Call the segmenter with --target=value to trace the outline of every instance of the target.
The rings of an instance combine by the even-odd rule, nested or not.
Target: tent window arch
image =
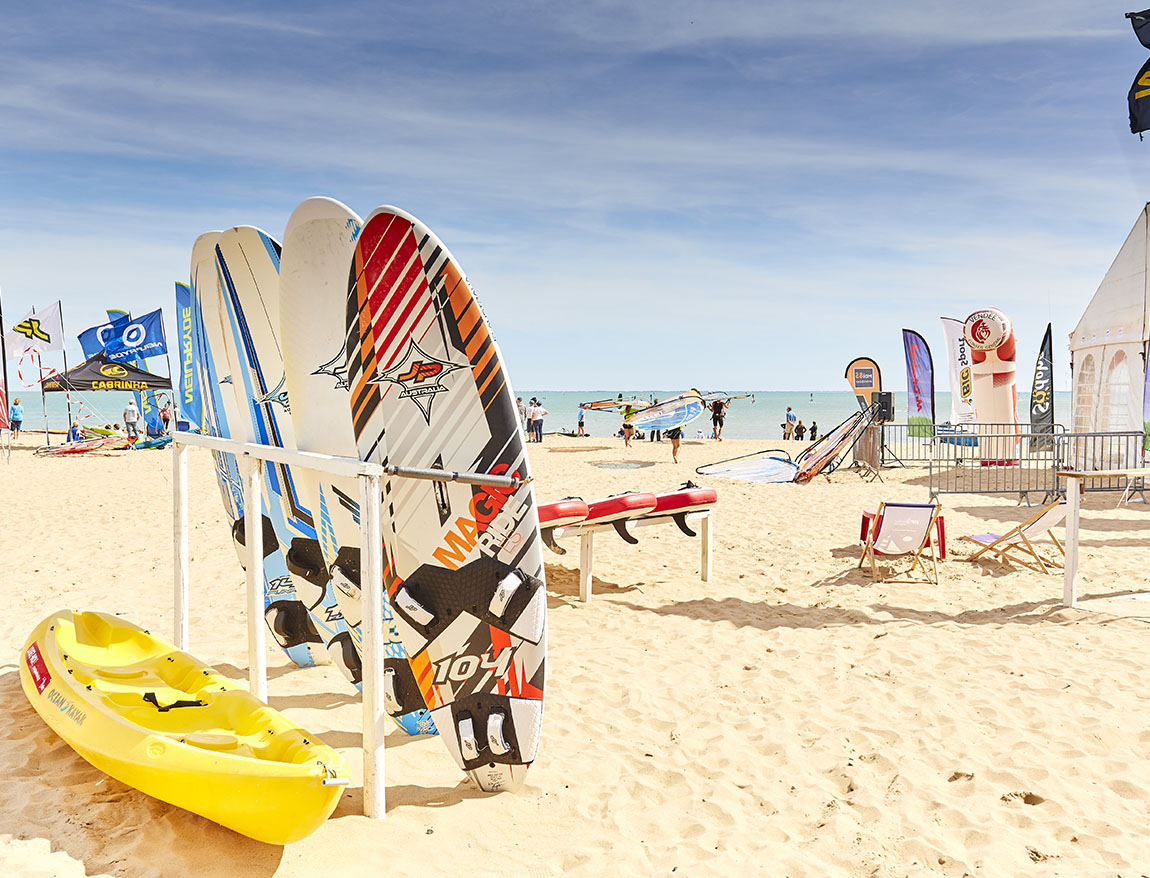
[[[1124,351],[1117,351],[1110,362],[1107,371],[1102,404],[1100,428],[1107,432],[1116,432],[1131,429],[1128,417],[1131,398],[1131,378],[1128,357]]]
[[[1093,354],[1088,353],[1083,356],[1076,383],[1074,395],[1075,410],[1073,428],[1075,432],[1090,432],[1092,428],[1092,416],[1095,406],[1096,368]]]

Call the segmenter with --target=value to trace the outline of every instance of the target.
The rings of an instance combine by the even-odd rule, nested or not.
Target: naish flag
[[[61,313],[61,301],[40,312],[31,311],[19,322],[13,325],[5,335],[5,343],[8,357],[16,357],[31,351],[43,352],[60,351],[64,350],[64,338]]]
[[[1033,380],[1030,407],[1031,432],[1037,434],[1054,434],[1054,398],[1052,354],[1052,325],[1049,323],[1041,344]],[[1048,444],[1049,440],[1032,440],[1032,447],[1041,444]]]

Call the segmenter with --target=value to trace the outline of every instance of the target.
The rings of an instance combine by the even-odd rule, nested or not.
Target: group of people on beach
[[[783,431],[782,438],[786,440],[794,439],[802,442],[809,435],[809,440],[813,442],[818,439],[818,431],[817,422],[813,421],[808,429],[793,411],[789,405],[786,409],[784,422],[780,425]]]
[[[140,436],[140,424],[142,416],[134,399],[128,402],[122,414],[123,420],[123,432],[130,441],[137,441]],[[24,409],[19,398],[15,398],[9,407],[8,418],[13,438],[18,438],[22,430],[24,417]],[[88,432],[80,423],[80,418],[73,418],[66,436],[66,442],[76,442],[91,438]],[[162,424],[161,435],[169,435],[173,409],[170,402],[165,401],[159,412],[159,417]],[[104,430],[120,432],[122,426],[118,423],[105,425]]]
[[[548,412],[537,398],[532,397],[529,403],[524,404],[522,397],[517,397],[516,405],[520,420],[524,427],[527,442],[542,443],[543,421]]]

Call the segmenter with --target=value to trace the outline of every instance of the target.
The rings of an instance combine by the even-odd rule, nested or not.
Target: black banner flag
[[[1040,347],[1033,380],[1030,405],[1030,413],[1031,433],[1036,434],[1054,434],[1054,397],[1052,351],[1052,327],[1049,323]],[[1051,440],[1032,439],[1032,447],[1049,446]]]

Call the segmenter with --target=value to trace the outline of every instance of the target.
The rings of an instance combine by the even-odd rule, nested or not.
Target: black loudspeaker
[[[877,404],[878,408],[875,420],[879,422],[889,422],[894,420],[894,412],[893,393],[889,391],[884,392],[877,392],[873,394],[872,401]]]

